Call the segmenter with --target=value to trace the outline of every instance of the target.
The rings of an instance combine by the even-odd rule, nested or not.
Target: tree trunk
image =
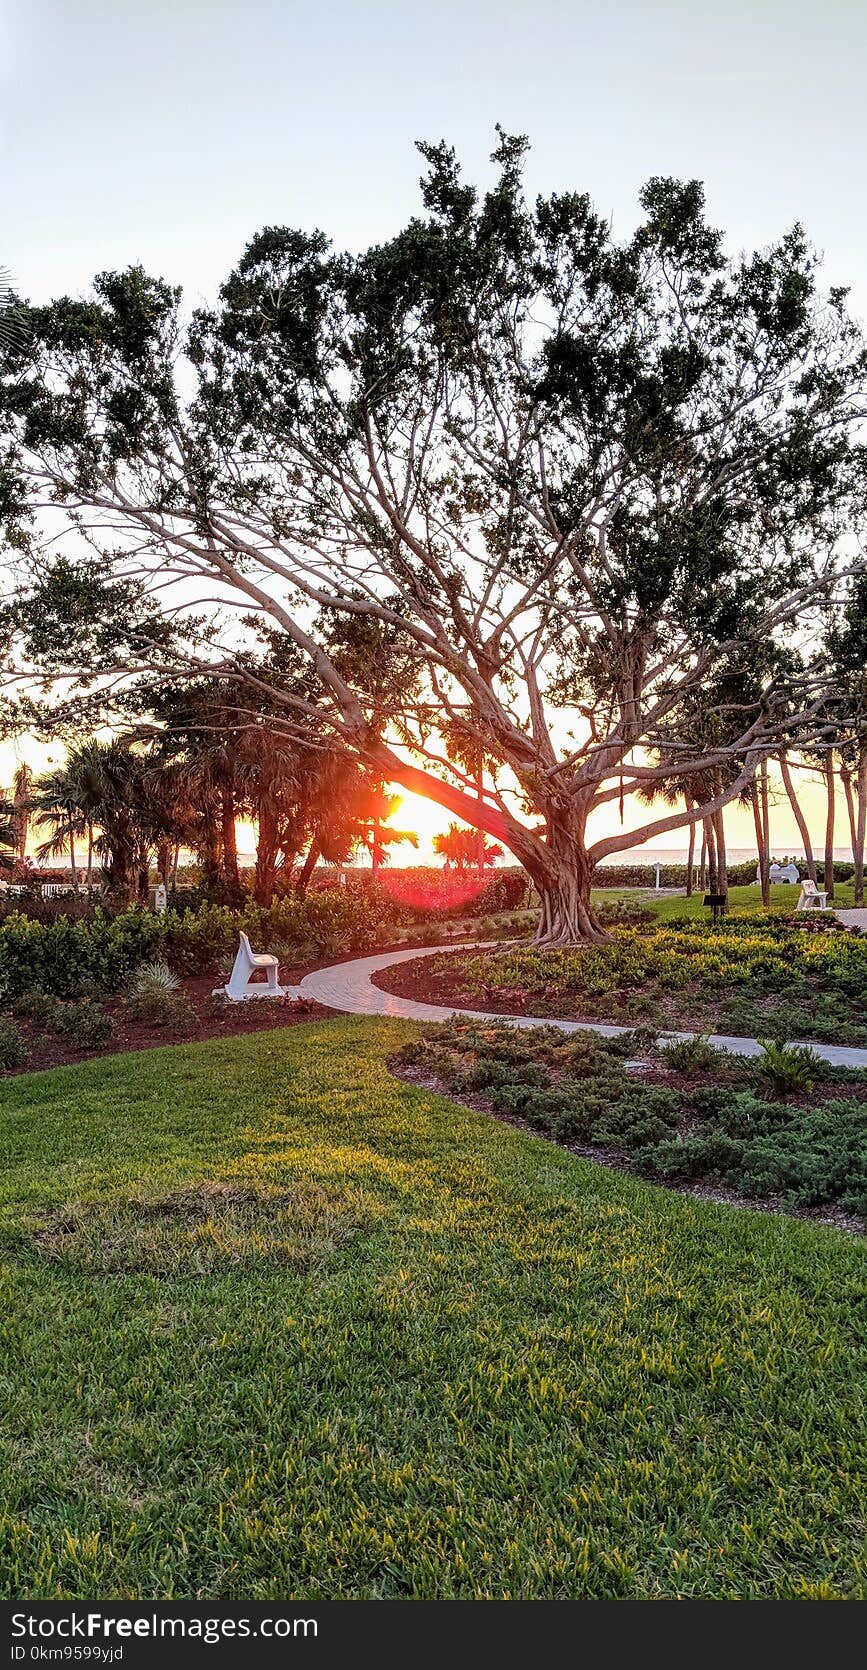
[[[563,947],[584,943],[609,943],[612,937],[597,917],[591,902],[592,865],[587,853],[582,831],[567,823],[561,824],[549,818],[545,855],[540,865],[535,855],[518,854],[531,876],[540,895],[541,911],[536,943],[547,948]]]
[[[858,906],[864,905],[864,882],[865,836],[867,836],[867,744],[861,750],[858,762],[856,779],[857,793],[857,806],[856,833],[853,857],[855,869],[854,884],[854,903]]]
[[[383,852],[380,823],[379,819],[375,818],[372,820],[371,845],[372,877],[376,881],[381,867]]]
[[[704,846],[706,865],[706,890],[710,893],[715,893],[719,891],[717,884],[718,872],[715,833],[712,821],[709,817],[703,820]]]
[[[128,816],[114,822],[107,843],[107,874],[109,891],[117,898],[121,897],[131,902],[133,895],[132,871],[135,857],[135,846],[130,834],[129,821]],[[108,831],[104,829],[104,834],[108,836]]]
[[[770,906],[769,856],[765,838],[759,790],[755,780],[750,786],[750,797],[754,820],[758,853],[758,863],[762,903],[765,910]]]
[[[295,890],[298,897],[303,898],[306,894],[307,889],[318,859],[320,855],[320,850],[315,840],[310,846],[296,884]]]
[[[204,886],[208,889],[219,891],[222,883],[221,838],[213,798],[209,796],[203,803],[201,811],[201,825],[197,841],[197,856],[202,870]]]
[[[236,830],[236,805],[234,792],[231,784],[224,784],[221,791],[221,834],[223,878],[229,890],[236,893],[240,890],[240,879],[238,865]]]
[[[722,907],[723,914],[727,913],[728,905],[728,888],[726,844],[723,813],[721,808],[713,814],[713,822],[717,853],[717,885],[715,891],[724,897],[725,901]]]
[[[759,794],[764,852],[765,856],[767,904],[770,904],[770,865],[771,859],[770,840],[769,791],[767,757],[763,756],[761,763],[759,778]]]
[[[22,803],[16,809],[17,848],[16,853],[19,865],[23,867],[25,863],[27,854],[26,850],[30,823],[30,815],[26,805]]]
[[[700,860],[699,879],[699,889],[702,893],[707,890],[708,876],[708,850],[706,828],[703,823]]]
[[[686,897],[692,897],[694,888],[694,878],[693,873],[694,865],[696,830],[696,825],[693,821],[689,826],[686,886]],[[686,804],[690,809],[693,803],[691,796],[686,796]]]
[[[276,866],[279,846],[277,820],[269,805],[259,803],[258,830],[255,875],[255,897],[258,904],[264,908],[269,908],[273,901]]]
[[[73,892],[77,896],[79,889],[75,848],[74,827],[72,816],[68,815],[67,822],[70,868]]]
[[[137,855],[137,894],[139,903],[146,907],[149,901],[149,850],[143,843],[139,848]]]
[[[835,822],[835,791],[836,787],[833,750],[829,748],[826,754],[824,769],[827,803],[825,837],[825,863],[824,886],[828,899],[834,899],[834,844]]]
[[[839,769],[839,777],[844,790],[849,826],[851,847],[854,858],[856,839],[856,816],[853,792],[851,767],[843,760]]]
[[[483,828],[478,828],[476,832],[476,848],[477,866],[480,878],[484,875],[486,838]],[[477,775],[477,800],[481,807],[484,798],[483,779],[483,769],[480,765]]]
[[[783,781],[802,840],[808,876],[813,882],[817,882],[817,871],[808,826],[798,799],[791,771],[785,754],[780,753],[779,764]]]
[[[87,827],[87,870],[86,883],[88,899],[92,900],[93,892],[93,869],[94,835],[92,820],[88,820]]]

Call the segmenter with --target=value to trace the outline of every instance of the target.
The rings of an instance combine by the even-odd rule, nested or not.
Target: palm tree
[[[87,844],[86,886],[89,898],[93,893],[93,872],[95,849],[95,827],[106,798],[106,763],[111,753],[111,746],[90,738],[69,753],[64,770],[74,787],[77,805],[84,828]]]
[[[75,842],[84,832],[84,822],[79,802],[75,780],[66,766],[55,768],[36,781],[29,804],[36,827],[49,829],[50,833],[37,850],[40,857],[58,857],[68,853],[72,889],[77,894],[79,889]]]
[[[31,818],[30,802],[34,785],[34,775],[31,768],[26,762],[22,762],[17,768],[14,776],[12,810],[15,826],[15,850],[17,859],[20,865],[24,865]]]
[[[359,810],[356,825],[358,843],[366,848],[371,856],[373,876],[377,877],[381,867],[387,860],[389,846],[407,841],[417,848],[418,838],[415,832],[388,827],[388,820],[394,815],[401,803],[401,796],[387,794],[381,780],[375,779],[365,785],[361,793]]]
[[[461,871],[475,867],[481,872],[503,856],[503,849],[498,845],[489,842],[483,834],[481,844],[478,839],[478,832],[461,827],[455,823],[451,823],[446,832],[435,835],[432,843],[434,851],[445,859],[446,868],[452,866]]]
[[[12,288],[12,278],[9,269],[0,265],[0,348],[17,346],[24,339],[24,330],[20,308],[15,304]]]
[[[801,836],[808,877],[814,882],[818,881],[815,859],[808,824],[800,803],[786,751],[781,749],[778,758],[783,783]]]
[[[0,869],[14,871],[18,849],[18,823],[13,800],[0,799]]]
[[[658,798],[673,808],[682,799],[687,810],[715,797],[722,789],[722,776],[718,769],[701,774],[673,775],[638,790],[638,798],[648,805]],[[703,821],[700,885],[704,886],[706,876],[709,891],[718,894],[727,894],[726,848],[723,815],[720,811]],[[688,897],[692,896],[694,885],[696,822],[689,824],[685,892]],[[659,749],[659,758],[673,764],[677,756],[673,750]]]

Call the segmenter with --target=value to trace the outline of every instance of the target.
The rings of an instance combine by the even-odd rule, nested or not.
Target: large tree
[[[274,694],[287,736],[325,726],[372,772],[428,797],[511,849],[542,894],[541,940],[554,944],[603,934],[590,903],[591,868],[601,857],[716,814],[742,791],[778,738],[810,737],[822,700],[811,667],[796,675],[768,657],[766,677],[729,703],[717,742],[678,741],[679,717],[693,715],[698,692],[755,664],[757,650],[805,628],[820,605],[832,611],[864,478],[857,426],[864,413],[867,357],[840,290],[820,293],[814,258],[799,226],[764,251],[728,261],[696,182],[649,181],[637,231],[620,243],[580,193],[524,200],[524,140],[500,134],[493,188],[479,197],[445,145],[423,146],[422,212],[390,241],[354,258],[332,254],[324,236],[268,227],[253,240],[212,308],[181,324],[179,291],[136,270],[98,277],[92,299],[27,310],[26,345],[5,351],[3,501],[12,549],[31,557],[64,526],[93,549],[99,582],[119,574],[140,584],[143,623],[122,667],[166,657],[257,690],[261,681],[246,659],[248,635],[266,628],[309,662],[311,685]],[[591,840],[590,816],[670,777],[707,784],[704,801]],[[360,623],[400,645],[415,673],[400,688],[379,682],[332,644],[335,624]],[[488,765],[484,784],[448,752],[444,738],[456,723]]]

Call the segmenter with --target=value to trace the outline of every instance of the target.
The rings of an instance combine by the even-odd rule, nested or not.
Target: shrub
[[[24,1064],[29,1056],[25,1040],[19,1028],[14,1021],[4,1016],[0,1016],[0,1067],[9,1071]]]
[[[0,923],[0,987],[13,999],[35,989],[60,998],[78,998],[84,990],[113,991],[124,989],[140,965],[157,960],[165,961],[178,974],[215,972],[221,959],[234,954],[242,928],[257,948],[279,939],[326,956],[378,944],[393,931],[394,917],[390,922],[377,895],[361,889],[334,889],[303,900],[279,900],[267,911],[252,902],[241,913],[217,904],[202,904],[198,909],[160,914],[134,907],[112,916],[98,908],[88,922],[61,917],[51,922],[32,921],[16,911]]]
[[[59,1007],[58,1000],[39,990],[32,990],[21,994],[12,1001],[10,1006],[14,1017],[32,1021],[44,1031],[56,1031],[56,1020]]]
[[[111,1017],[107,1015],[99,1004],[89,999],[57,1005],[54,1024],[56,1032],[65,1039],[73,1049],[84,1051],[102,1047],[114,1033],[114,1027]]]
[[[379,902],[379,908],[407,922],[429,921],[438,917],[482,916],[517,909],[526,902],[529,883],[522,869],[501,870],[481,879],[476,872],[456,872],[419,866],[386,872],[374,883],[371,878],[366,890]],[[364,890],[365,883],[355,884]]]
[[[127,1009],[133,1018],[162,1024],[170,1020],[178,999],[181,983],[164,962],[155,961],[141,966],[132,979],[127,1000]]]
[[[459,988],[462,1001],[478,999],[482,1008],[493,993],[519,993],[529,1013],[616,1019],[648,1018],[663,1028],[681,1025],[708,1031],[728,1030],[771,1037],[795,1030],[802,1037],[867,1043],[867,938],[824,931],[808,933],[778,915],[763,920],[731,918],[715,929],[703,921],[664,922],[642,932],[631,926],[615,926],[609,944],[551,951],[524,945],[431,958],[425,967],[426,978],[448,980],[440,1001],[450,1002]]]
[[[156,961],[142,966],[133,977],[126,1004],[128,1012],[134,1019],[157,1026],[172,1025],[187,1029],[195,1019],[193,1009],[185,995],[181,992],[179,980],[165,963]]]
[[[758,1078],[778,1095],[809,1092],[813,1087],[817,1074],[822,1068],[822,1062],[809,1047],[801,1045],[788,1045],[768,1039],[759,1039],[762,1054],[757,1062],[756,1071]]]
[[[311,938],[292,940],[281,938],[268,940],[266,950],[277,958],[281,968],[310,961],[315,958],[317,951],[317,946]]]
[[[727,1059],[723,1052],[709,1044],[707,1034],[700,1034],[686,1040],[672,1040],[663,1044],[660,1048],[660,1054],[666,1066],[684,1074],[701,1073],[724,1068],[727,1064]]]

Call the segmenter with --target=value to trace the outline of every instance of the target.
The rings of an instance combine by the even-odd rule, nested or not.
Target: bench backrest
[[[254,957],[248,936],[242,930],[239,935],[241,948],[249,958]]]
[[[802,890],[805,895],[810,896],[818,895],[818,888],[816,882],[809,878],[805,878],[802,882]]]

